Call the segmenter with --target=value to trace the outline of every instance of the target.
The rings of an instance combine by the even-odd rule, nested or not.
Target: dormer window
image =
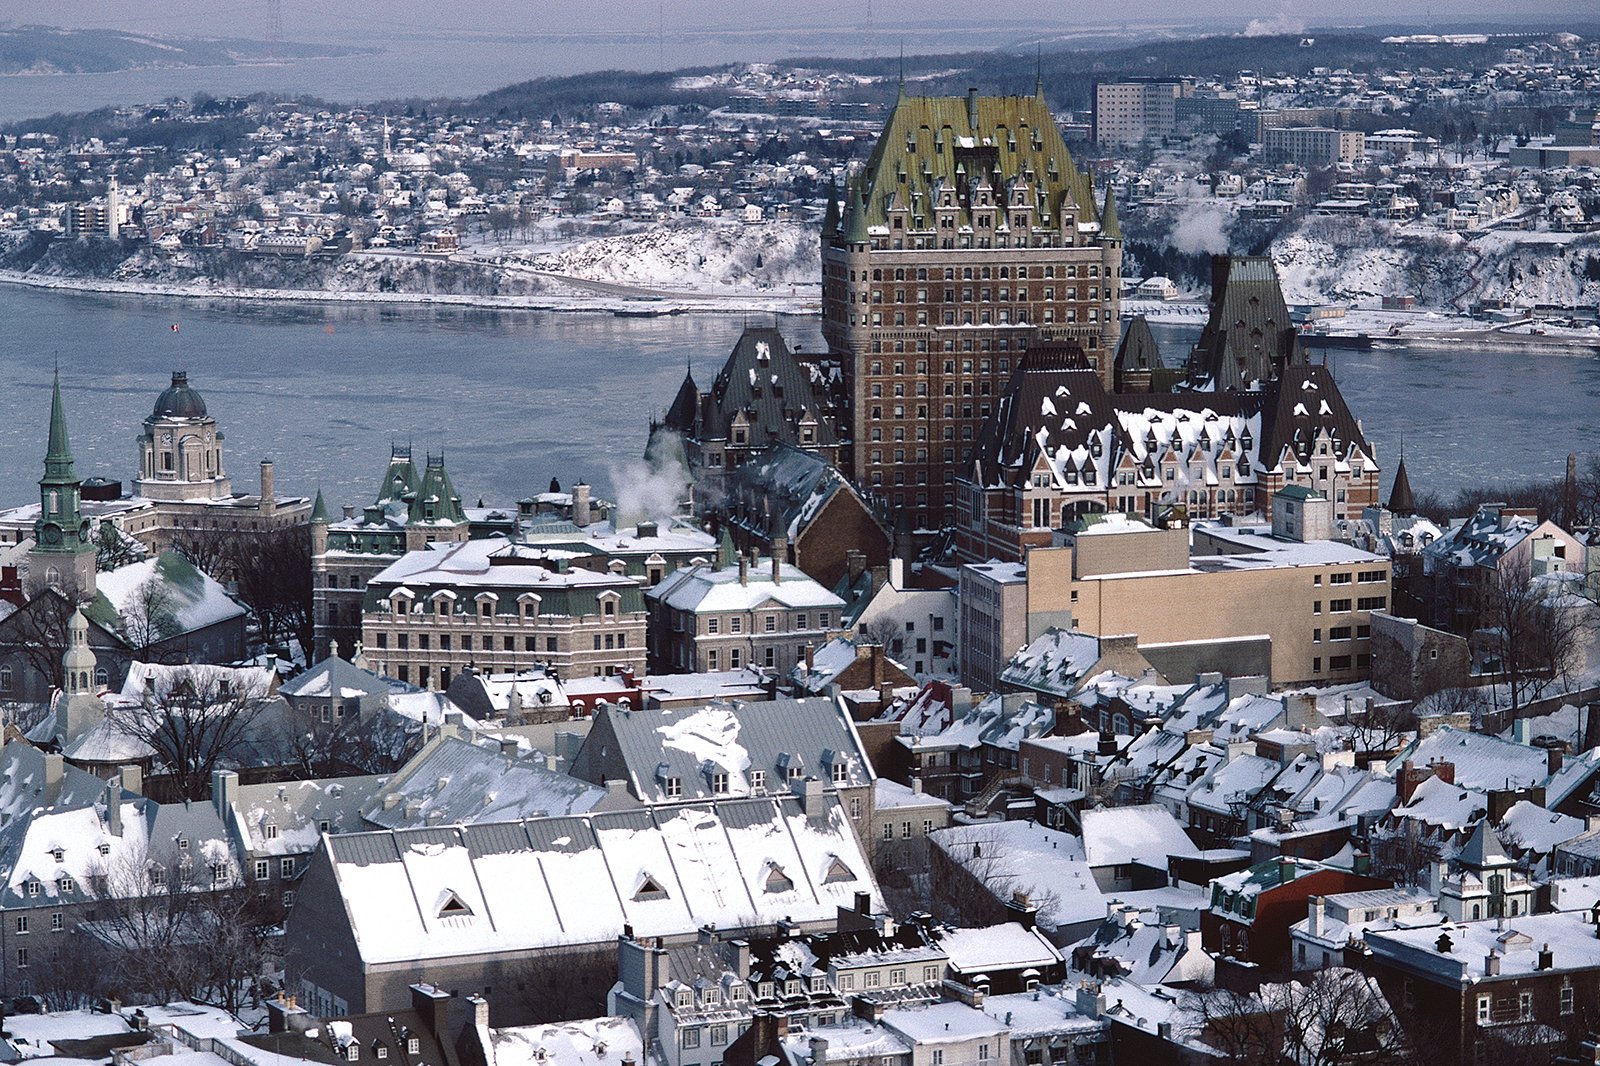
[[[64,850],[58,847],[51,850],[51,855],[54,861],[58,863],[62,862],[64,858]]]
[[[473,916],[473,910],[453,891],[448,891],[437,909],[437,915],[440,919],[456,917],[469,917]]]
[[[263,833],[266,840],[275,840],[278,836],[278,826],[274,823],[267,823],[264,827]]]

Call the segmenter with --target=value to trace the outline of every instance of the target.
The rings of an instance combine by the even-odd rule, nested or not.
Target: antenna
[[[899,48],[899,73],[898,92],[900,96],[904,96],[905,84],[905,50],[903,38]]]
[[[1036,82],[1035,91],[1038,96],[1043,96],[1042,65],[1042,40],[1036,43]]]

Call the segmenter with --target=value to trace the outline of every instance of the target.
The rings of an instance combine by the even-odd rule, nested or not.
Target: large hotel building
[[[967,463],[975,440],[1027,345],[1038,338],[1072,340],[1081,346],[1109,389],[1119,333],[1120,232],[1112,199],[1097,205],[1091,177],[1076,169],[1043,97],[985,97],[972,90],[966,97],[900,97],[863,171],[827,213],[822,232],[823,330],[831,352],[841,360],[849,406],[850,472],[858,488],[904,527],[934,530],[951,524],[956,498],[952,474]]]

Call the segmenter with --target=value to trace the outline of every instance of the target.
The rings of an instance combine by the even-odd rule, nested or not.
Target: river
[[[186,369],[225,433],[225,462],[240,491],[255,488],[259,458],[275,459],[279,491],[311,494],[321,486],[331,507],[366,503],[375,491],[392,441],[412,443],[417,454],[440,450],[465,501],[510,502],[559,478],[565,486],[581,475],[605,495],[615,491],[643,450],[649,418],[668,406],[689,364],[703,387],[709,383],[739,334],[743,316],[704,314],[635,319],[598,314],[362,305],[294,305],[105,296],[0,286],[0,372],[8,386],[0,395],[0,504],[34,500],[43,456],[52,365],[58,361],[79,475],[131,479],[140,424],[174,369]],[[1347,399],[1391,473],[1402,431],[1414,487],[1447,491],[1462,484],[1558,473],[1567,451],[1600,451],[1600,362],[1592,357],[1470,352],[1334,351],[1330,356]],[[815,317],[777,319],[791,342],[814,351],[822,341]],[[1157,336],[1172,361],[1193,341],[1194,327],[1158,327]]]

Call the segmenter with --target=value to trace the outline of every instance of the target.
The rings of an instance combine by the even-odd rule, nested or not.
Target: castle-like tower
[[[40,481],[40,511],[34,526],[34,546],[28,554],[24,589],[29,599],[50,588],[84,602],[95,597],[96,550],[91,538],[91,523],[82,513],[80,486],[70,448],[58,374],[54,378],[44,475]]]
[[[841,205],[830,199],[821,234],[823,331],[831,352],[841,360],[849,400],[850,472],[859,490],[899,521],[927,530],[950,524],[955,500],[952,472],[966,467],[975,439],[1026,348],[1036,339],[1075,341],[1109,390],[1118,337],[1121,236],[1113,197],[1097,205],[1091,177],[1076,168],[1043,96],[987,97],[972,89],[965,98],[900,97],[863,171],[852,180]]]
[[[222,452],[223,437],[214,418],[208,415],[202,394],[189,386],[186,372],[174,370],[171,385],[159,395],[151,414],[145,419],[139,442],[139,475],[134,484],[134,493],[162,503],[220,499],[231,495],[231,481],[224,470]]]

